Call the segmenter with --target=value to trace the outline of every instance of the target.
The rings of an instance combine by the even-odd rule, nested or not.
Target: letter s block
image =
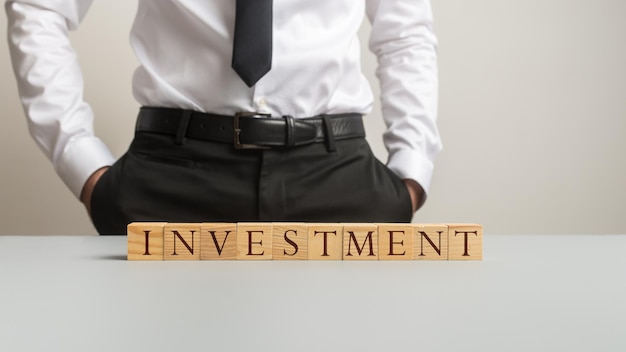
[[[307,223],[273,223],[273,241],[272,245],[273,257],[274,260],[308,260]]]

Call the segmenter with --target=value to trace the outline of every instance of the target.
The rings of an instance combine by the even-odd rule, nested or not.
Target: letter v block
[[[272,245],[273,257],[274,260],[308,260],[308,254],[307,227],[305,223],[273,223],[273,241]]]
[[[473,224],[450,224],[448,233],[449,239],[449,249],[448,260],[482,260],[483,254],[483,228],[481,225]]]
[[[378,224],[360,223],[356,223],[352,224],[346,223],[343,230],[343,260],[378,260]]]
[[[272,260],[272,251],[273,227],[272,223],[237,223],[237,260]]]
[[[168,223],[164,228],[164,260],[199,260],[200,256],[200,223]]]
[[[154,260],[163,261],[163,230],[166,223],[140,222],[135,222],[127,225],[127,239],[128,243],[127,248],[128,253],[127,260],[142,261]]]
[[[200,256],[200,260],[237,260],[237,223],[202,223],[200,230],[200,245],[201,251]]]
[[[448,260],[448,225],[442,224],[414,224],[414,246],[413,259],[418,260]]]

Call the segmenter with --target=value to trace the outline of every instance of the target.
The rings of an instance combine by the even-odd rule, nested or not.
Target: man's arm
[[[93,134],[93,114],[91,108],[83,99],[83,80],[77,58],[68,38],[68,30],[76,29],[91,4],[92,0],[69,0],[61,1],[39,0],[9,0],[4,3],[8,19],[8,41],[15,75],[17,80],[21,102],[27,118],[30,133],[37,144],[51,161],[56,171],[77,198],[80,197],[87,180],[98,170],[114,162],[114,158],[106,146]]]
[[[412,197],[414,210],[418,209],[424,202],[431,183],[434,162],[442,147],[436,123],[437,111],[438,89],[436,39],[433,29],[433,17],[429,0],[367,0],[367,14],[372,26],[372,32],[369,43],[370,49],[378,58],[377,76],[380,82],[382,110],[387,129],[383,137],[389,156],[388,167],[404,180]]]

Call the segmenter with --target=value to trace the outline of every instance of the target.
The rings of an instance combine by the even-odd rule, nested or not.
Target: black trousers
[[[412,215],[410,196],[403,182],[374,156],[364,138],[336,141],[336,151],[329,151],[326,144],[320,143],[287,149],[237,150],[231,144],[187,139],[183,145],[176,144],[173,136],[138,131],[129,149],[102,177],[96,185],[92,197],[92,220],[99,234],[126,234],[126,224],[135,221],[203,222],[290,221],[315,222],[410,222]]]

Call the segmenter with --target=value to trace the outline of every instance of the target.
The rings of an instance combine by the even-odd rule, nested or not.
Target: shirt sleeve
[[[367,0],[367,16],[372,25],[369,48],[376,55],[378,62],[376,74],[380,83],[382,112],[387,128],[383,137],[389,156],[387,166],[400,177],[417,181],[427,193],[430,187],[434,162],[442,147],[441,141],[436,123],[438,96],[437,55],[437,41],[433,28],[433,16],[429,0]]]
[[[90,107],[83,99],[83,79],[77,58],[68,38],[68,30],[77,29],[93,0],[9,0],[4,3],[8,19],[8,39],[13,68],[16,78],[21,101],[27,119],[29,132],[37,144],[51,161],[55,170],[71,191],[78,198],[86,180],[95,170],[113,163],[115,159],[101,140],[93,135],[93,113]]]

